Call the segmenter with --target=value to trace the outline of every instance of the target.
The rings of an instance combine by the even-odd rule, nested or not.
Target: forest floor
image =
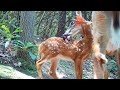
[[[75,79],[76,77],[75,76],[74,63],[73,62],[61,60],[58,65],[57,72],[58,77],[61,79]],[[84,62],[83,69],[83,79],[93,79],[93,61],[94,60],[91,59],[87,60]],[[117,79],[118,77],[118,72],[117,74],[118,67],[117,69],[116,62],[114,60],[110,60],[110,57],[109,60],[107,67],[108,66],[109,75],[109,79]],[[48,73],[50,65],[50,64],[48,61],[47,63],[43,65],[43,71],[42,69],[43,73],[43,77],[46,79],[50,78],[49,79],[52,77],[49,77],[47,73]]]
[[[3,65],[0,65],[0,79],[36,79],[34,77],[27,75],[17,70],[12,67]]]
[[[0,67],[0,78],[3,79],[39,79],[35,65],[34,63],[31,67],[30,65],[30,68],[23,68],[22,66],[18,67],[16,67],[10,64],[1,64]],[[73,79],[77,78],[75,76],[74,64],[73,62],[61,60],[58,64],[57,73],[59,79]],[[83,69],[83,79],[93,79],[93,60],[89,58],[89,60],[87,60],[84,62]],[[117,79],[118,77],[117,71],[118,69],[116,65],[116,62],[114,60],[110,59],[109,58],[108,67],[109,75],[109,79]],[[50,66],[50,62],[46,62],[43,66],[42,68],[43,78],[46,79],[52,79],[48,73]]]
[[[35,62],[31,64],[27,63],[29,62],[24,60],[18,59],[19,58],[15,57],[14,52],[16,51],[9,52],[6,50],[2,48],[4,47],[1,43],[0,48],[0,78],[8,78],[12,79],[16,78],[20,79],[19,78],[23,79],[32,78],[39,79],[36,67]],[[73,79],[77,78],[75,76],[74,63],[69,61],[65,61],[61,60],[58,64],[57,69],[58,78],[63,79]],[[83,79],[93,79],[93,60],[90,58],[84,62],[83,69]],[[108,67],[109,75],[109,79],[117,79],[118,77],[118,72],[117,74],[118,68],[116,64],[115,58],[112,56],[113,57],[108,57],[109,61],[107,65]],[[48,62],[47,62],[43,65],[42,70],[43,78],[46,79],[51,79],[50,75],[48,73],[50,67],[50,63]],[[24,77],[23,78],[18,76],[16,75],[20,75]],[[19,74],[16,74],[17,73]]]

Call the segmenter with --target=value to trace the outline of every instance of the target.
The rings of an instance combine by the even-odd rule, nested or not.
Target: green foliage
[[[21,71],[27,74],[28,75],[30,75],[34,77],[38,76],[38,75],[35,64],[27,64],[29,63],[25,60],[21,58],[17,58],[19,62],[20,61],[22,64],[21,68],[19,68],[19,71]]]
[[[36,51],[37,45],[33,44],[29,42],[26,43],[26,44],[19,40],[15,40],[14,42],[14,46],[19,50],[23,51],[28,52],[32,60],[36,60],[37,56],[34,54]]]
[[[9,28],[3,24],[3,25],[0,26],[0,28],[3,30],[0,31],[2,35],[6,37],[7,40],[10,40],[15,38],[19,38],[20,36],[20,35],[16,33],[21,32],[23,31],[19,28],[20,27],[16,28],[12,33]]]
[[[116,61],[112,59],[112,61],[111,59],[108,63],[108,71],[114,73],[118,71],[118,69]]]
[[[14,13],[12,11],[8,11],[6,12],[0,11],[0,18],[1,16],[0,21],[0,32],[1,36],[7,37],[6,38],[7,41],[11,41],[11,39],[18,38],[21,36],[17,33],[22,32],[22,29],[21,31],[20,27],[17,26],[16,23],[17,22],[14,16]]]
[[[56,34],[58,30],[58,26],[59,22],[58,24],[59,16],[59,11],[36,11],[36,16],[37,14],[36,21],[36,34],[40,36],[38,37],[45,37],[49,38],[50,37],[54,37]],[[66,11],[66,20],[65,29],[69,28],[68,27],[68,26],[73,19],[75,19],[76,13],[75,15],[75,11]],[[91,12],[93,11],[82,11],[82,13],[83,17],[87,20],[91,20]]]
[[[19,62],[20,61],[22,64],[21,68],[25,70],[28,69],[29,70],[33,70],[37,68],[33,67],[36,65],[31,66],[33,65],[27,64],[29,63],[25,60],[21,58],[17,58]]]
[[[35,61],[36,57],[33,53],[34,52],[36,51],[33,51],[37,49],[35,49],[36,47],[37,46],[33,44],[29,42],[28,41],[25,45],[22,41],[19,40],[20,35],[18,34],[23,31],[18,25],[17,27],[17,21],[13,12],[14,11],[5,11],[7,12],[0,11],[0,32],[1,36],[5,37],[6,41],[6,44],[8,42],[9,44],[11,40],[14,40],[14,45],[16,49],[22,50],[29,53],[29,54],[33,61],[34,59]]]

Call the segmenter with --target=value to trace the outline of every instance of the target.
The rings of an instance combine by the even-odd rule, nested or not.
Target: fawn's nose
[[[71,37],[69,34],[63,34],[62,37],[65,41],[66,40],[70,41]]]
[[[65,39],[70,35],[68,34],[63,34],[61,37],[61,38]]]
[[[71,35],[69,34],[63,34],[62,37],[66,38]]]

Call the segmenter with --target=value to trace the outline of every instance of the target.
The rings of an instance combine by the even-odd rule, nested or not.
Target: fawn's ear
[[[81,16],[76,16],[76,25],[79,25],[84,23],[85,21],[85,19]]]
[[[84,21],[88,24],[86,25],[92,25],[92,22],[90,21]]]
[[[76,16],[82,16],[82,15],[81,11],[76,11]]]
[[[88,24],[86,25],[89,25],[91,33],[93,33],[93,25],[91,21],[84,21]]]
[[[84,21],[87,23],[88,26],[89,24],[92,29],[93,25],[91,21]]]

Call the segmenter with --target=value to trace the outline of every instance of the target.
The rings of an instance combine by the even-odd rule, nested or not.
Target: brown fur
[[[74,43],[67,43],[62,39],[64,38],[57,37],[53,37],[49,38],[45,41],[40,44],[39,49],[39,54],[44,54],[44,56],[36,62],[36,66],[38,71],[38,74],[40,78],[44,78],[42,76],[42,66],[47,60],[51,61],[51,65],[50,70],[49,72],[51,76],[55,79],[57,79],[58,78],[56,74],[56,70],[58,61],[64,57],[71,58],[73,62],[74,60],[75,66],[76,78],[78,79],[82,79],[82,72],[83,68],[82,70],[83,61],[87,59],[90,55],[92,48],[92,35],[90,30],[90,26],[86,24],[84,24],[84,28],[82,34],[83,32],[84,38],[81,40],[76,40],[72,42]],[[62,54],[62,58],[61,56]]]

